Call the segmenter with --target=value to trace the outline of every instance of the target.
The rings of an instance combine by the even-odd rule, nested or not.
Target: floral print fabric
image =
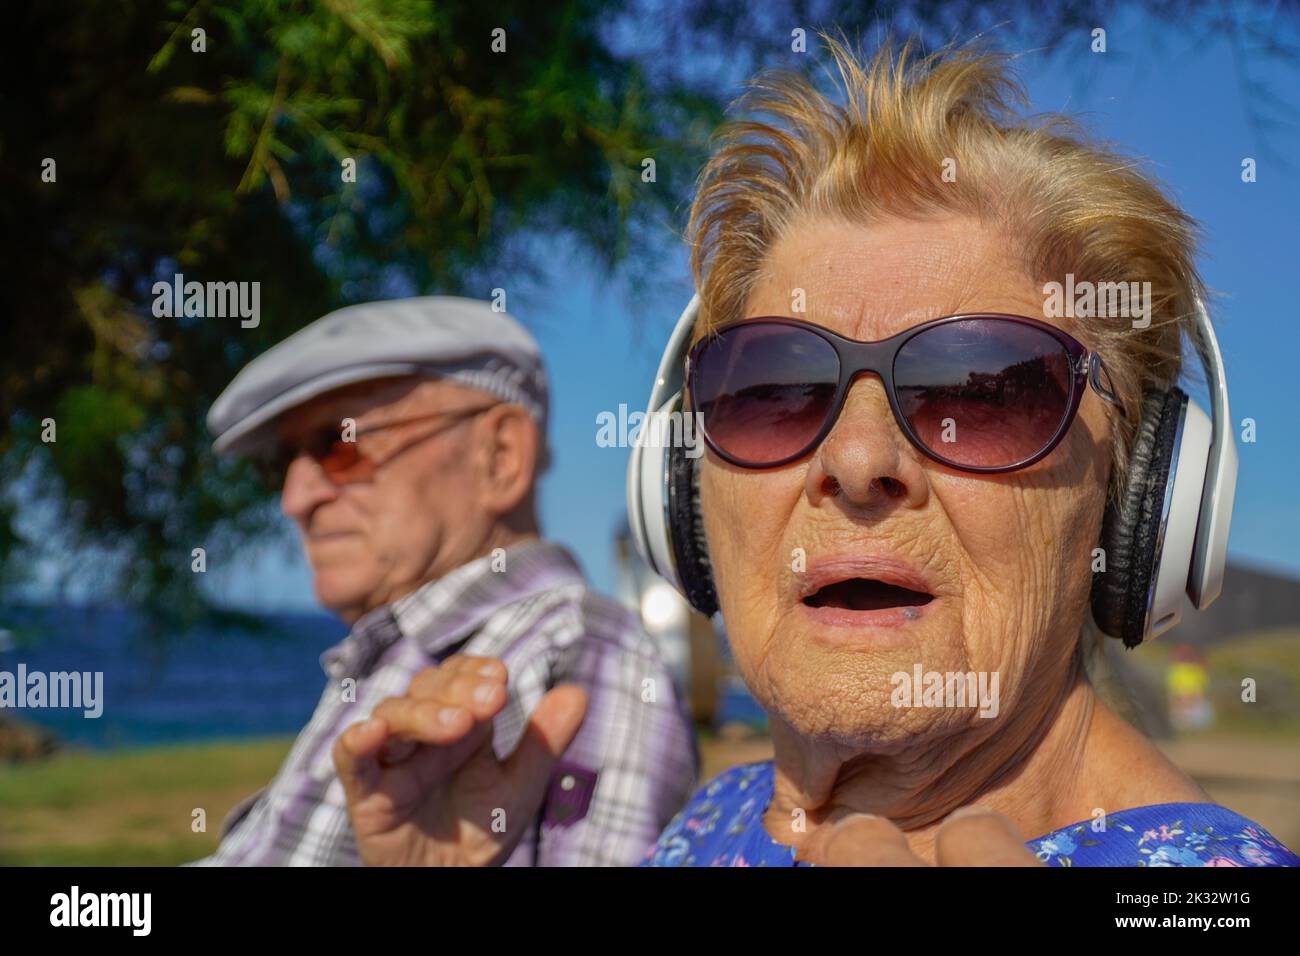
[[[1026,847],[1048,866],[1126,866],[1189,867],[1298,866],[1300,858],[1256,823],[1224,807],[1200,803],[1167,803],[1121,810],[1106,817],[1104,831],[1092,821],[1076,823],[1026,842]],[[763,816],[773,796],[774,768],[770,761],[728,769],[704,787],[670,823],[641,864],[649,866],[799,866],[792,847],[774,841],[763,826]]]

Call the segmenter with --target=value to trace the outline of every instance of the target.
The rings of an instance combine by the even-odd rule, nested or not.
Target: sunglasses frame
[[[279,441],[271,453],[254,458],[262,480],[271,490],[282,490],[289,466],[304,454],[313,460],[335,486],[359,483],[370,480],[376,468],[414,445],[439,435],[463,421],[496,407],[501,401],[485,405],[439,411],[358,427],[354,433],[354,440],[346,441],[340,437],[341,428],[326,423],[310,429],[306,440],[296,442],[290,447]],[[354,441],[365,435],[405,425],[431,420],[437,418],[448,418],[447,427],[438,429],[411,442],[380,460],[361,454]],[[341,481],[324,469],[324,461],[340,444],[352,446],[358,462],[368,462],[369,470],[364,476]],[[327,449],[320,455],[316,451],[325,446],[325,435],[330,436]],[[317,447],[308,447],[309,443]]]
[[[800,451],[772,463],[754,464],[727,453],[710,436],[706,421],[701,417],[700,431],[710,449],[728,463],[751,471],[782,467],[804,458],[823,442],[839,418],[852,382],[865,373],[875,374],[881,381],[895,420],[908,441],[928,458],[957,471],[978,474],[1002,474],[1026,468],[1049,455],[1064,437],[1075,419],[1084,392],[1089,384],[1101,397],[1124,413],[1121,403],[1101,378],[1110,379],[1100,356],[1060,328],[1043,321],[1025,316],[989,312],[946,316],[925,322],[884,339],[873,341],[854,340],[805,320],[779,316],[764,316],[742,319],[698,340],[687,353],[685,372],[688,392],[692,397],[698,392],[699,356],[729,331],[754,324],[787,326],[809,332],[825,340],[836,352],[840,377],[825,420],[813,438]],[[899,352],[908,342],[922,333],[948,324],[974,320],[992,320],[1034,327],[1050,335],[1063,347],[1071,363],[1070,393],[1061,423],[1045,446],[1033,455],[1012,464],[997,466],[976,466],[960,464],[933,451],[920,440],[900,410],[894,383],[894,368]]]

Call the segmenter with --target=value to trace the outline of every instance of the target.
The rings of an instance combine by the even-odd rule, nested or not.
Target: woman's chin
[[[851,706],[844,700],[827,699],[799,708],[782,708],[773,712],[804,742],[831,745],[854,753],[884,755],[914,752],[929,741],[951,735],[955,726],[964,726],[969,717],[950,711],[901,711],[884,702]]]
[[[918,663],[924,674],[968,671],[971,667],[962,647],[940,628],[932,627],[929,632],[886,647],[887,642],[897,638],[898,629],[881,628],[880,633],[895,636],[872,644],[872,636],[852,642],[828,641],[810,628],[785,631],[761,662],[761,669],[745,678],[760,706],[801,738],[876,753],[896,753],[970,724],[976,710],[926,705],[924,696],[900,702],[900,685],[914,683]]]

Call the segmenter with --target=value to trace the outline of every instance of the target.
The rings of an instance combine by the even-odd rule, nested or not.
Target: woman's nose
[[[929,482],[916,454],[896,423],[882,384],[877,378],[865,376],[854,382],[834,425],[815,453],[806,477],[809,500],[815,505],[828,498],[840,499],[844,505],[861,510],[880,510],[890,507],[918,507],[927,500]]]

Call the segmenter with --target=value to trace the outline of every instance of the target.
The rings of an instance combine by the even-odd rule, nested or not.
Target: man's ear
[[[476,423],[483,464],[481,499],[487,509],[499,515],[509,515],[529,497],[536,479],[541,448],[539,429],[535,421],[522,406],[504,403],[487,410]]]

